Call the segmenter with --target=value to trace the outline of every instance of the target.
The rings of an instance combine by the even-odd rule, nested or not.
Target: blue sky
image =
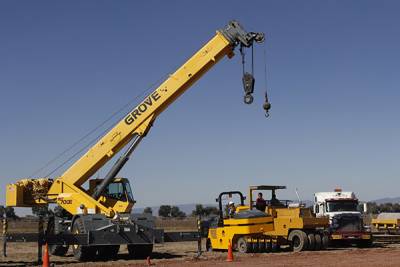
[[[179,66],[231,19],[238,19],[248,31],[265,31],[268,71],[268,85],[272,106],[270,119],[265,119],[262,110],[264,86],[262,46],[256,48],[256,102],[251,106],[242,104],[241,68],[239,56],[219,63],[158,118],[154,126],[121,173],[130,179],[139,207],[162,204],[211,203],[221,191],[236,189],[246,192],[249,184],[280,184],[288,186],[288,191],[280,193],[282,198],[295,198],[295,187],[303,199],[311,199],[313,192],[329,190],[337,187],[358,192],[360,198],[366,200],[384,197],[399,196],[399,173],[400,129],[398,121],[399,108],[400,30],[399,3],[394,1],[91,1],[0,1],[0,113],[1,129],[0,148],[0,202],[4,203],[5,184],[30,175],[153,83]],[[105,168],[96,175],[101,176],[107,172]]]

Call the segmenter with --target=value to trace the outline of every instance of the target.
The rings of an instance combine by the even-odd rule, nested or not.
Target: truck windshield
[[[357,201],[328,201],[327,204],[327,212],[350,211],[357,211],[358,204]]]

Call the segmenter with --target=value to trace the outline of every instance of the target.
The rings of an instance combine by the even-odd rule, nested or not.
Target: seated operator
[[[284,206],[276,197],[275,191],[273,189],[272,193],[272,197],[270,201],[270,205],[273,206]]]
[[[256,200],[256,206],[255,204],[256,209],[261,211],[264,212],[266,208],[267,204],[265,200],[263,199],[263,195],[260,191],[258,194],[258,198]]]
[[[235,213],[236,209],[235,205],[233,201],[229,201],[228,205],[227,209],[228,207],[228,217],[232,218]]]

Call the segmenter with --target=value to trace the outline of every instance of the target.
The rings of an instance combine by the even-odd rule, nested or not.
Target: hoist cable
[[[264,69],[264,75],[265,91],[265,99],[268,100],[267,90],[268,86],[267,81],[267,68],[266,51],[266,44],[264,43],[263,49],[263,53]]]
[[[251,68],[252,74],[254,77],[254,45],[251,45]]]
[[[141,92],[120,108],[114,112],[105,120],[99,124],[64,150],[45,164],[45,165],[34,172],[28,177],[32,177],[39,173],[59,159],[75,147],[84,140],[102,127],[114,118],[128,107],[134,102],[145,94],[152,89],[164,79],[169,75],[165,74],[154,83]],[[83,149],[81,149],[72,156],[65,161],[59,166],[56,167],[49,175],[53,173],[82,151],[82,150],[86,148],[91,144],[87,144]],[[96,139],[97,139],[102,136],[97,136]],[[108,128],[107,131],[110,129],[112,128]],[[94,142],[92,140],[90,143]]]

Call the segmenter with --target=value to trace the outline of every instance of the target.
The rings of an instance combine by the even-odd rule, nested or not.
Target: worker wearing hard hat
[[[229,217],[233,217],[233,216],[235,213],[236,209],[235,205],[233,201],[229,201],[228,206],[228,215]]]

